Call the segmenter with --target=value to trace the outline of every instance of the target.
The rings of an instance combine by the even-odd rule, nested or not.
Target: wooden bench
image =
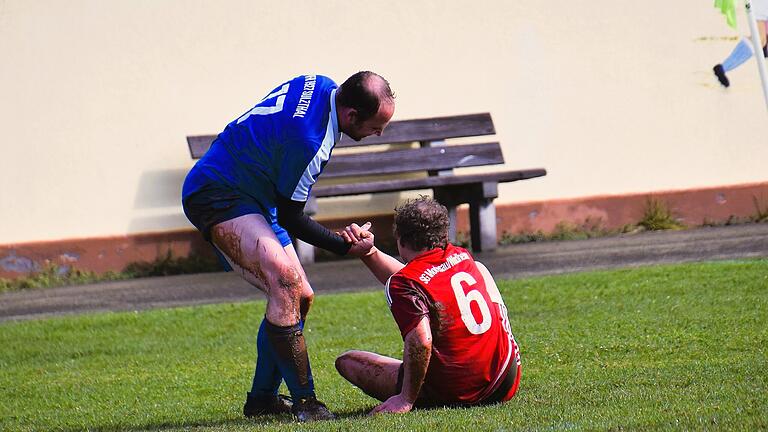
[[[336,146],[336,150],[320,177],[320,181],[313,188],[305,210],[310,214],[316,212],[318,198],[432,189],[433,197],[448,208],[451,220],[450,235],[451,241],[456,239],[456,206],[469,203],[471,245],[474,251],[493,251],[497,245],[496,211],[493,201],[498,195],[498,184],[543,176],[547,174],[544,168],[459,174],[453,170],[459,168],[500,165],[505,162],[498,142],[471,144],[447,144],[446,139],[494,135],[495,130],[490,113],[475,114],[391,122],[381,136],[371,136],[357,142],[345,136]],[[216,135],[186,137],[192,158],[199,158],[206,152]],[[299,243],[296,249],[303,262],[313,261],[313,249],[307,245]],[[341,154],[337,149],[366,146],[365,151]],[[372,179],[360,179],[368,176],[377,176]]]

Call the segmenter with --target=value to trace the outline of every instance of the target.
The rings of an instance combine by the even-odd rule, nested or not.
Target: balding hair
[[[337,100],[339,104],[345,107],[355,109],[358,114],[358,121],[364,121],[376,115],[382,103],[394,103],[395,96],[390,87],[388,81],[376,73],[369,71],[362,71],[356,73],[348,78],[339,88],[337,96]]]

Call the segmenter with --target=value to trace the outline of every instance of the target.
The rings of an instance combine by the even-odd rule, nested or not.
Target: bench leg
[[[298,239],[294,239],[294,247],[298,256],[300,263],[305,264],[309,264],[314,263],[315,259],[315,253],[314,246],[310,244],[306,243]]]
[[[497,229],[495,205],[492,199],[484,199],[475,201],[470,203],[470,225],[472,248],[474,252],[489,251],[495,250],[497,246]]]
[[[454,243],[456,242],[457,230],[457,219],[456,221],[457,213],[456,206],[446,206],[448,213],[449,219],[448,238],[449,242]]]
[[[299,260],[302,264],[310,264],[315,262],[315,251],[314,246],[297,239],[295,239],[293,243],[297,253]],[[317,198],[310,195],[304,209],[305,213],[310,216],[314,216],[317,212],[318,209]]]

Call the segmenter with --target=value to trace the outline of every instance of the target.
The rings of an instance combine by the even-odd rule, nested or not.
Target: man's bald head
[[[362,122],[374,116],[378,112],[381,105],[393,105],[395,96],[391,89],[387,80],[374,72],[366,71],[361,71],[349,77],[339,88],[337,95],[337,103],[343,107],[354,109],[357,113],[357,121]]]

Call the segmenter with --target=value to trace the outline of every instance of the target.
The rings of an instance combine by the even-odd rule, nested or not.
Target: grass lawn
[[[512,328],[521,347],[523,366],[522,384],[517,397],[505,405],[468,409],[443,409],[369,418],[363,415],[376,403],[336,374],[332,361],[347,349],[364,349],[399,357],[402,344],[381,292],[318,296],[305,328],[319,396],[342,420],[300,426],[284,415],[249,421],[240,416],[255,357],[255,333],[264,312],[264,301],[123,313],[107,313],[33,321],[0,323],[0,430],[288,430],[432,431],[439,430],[673,430],[752,430],[768,428],[768,260],[677,265],[498,282],[510,312]]]

